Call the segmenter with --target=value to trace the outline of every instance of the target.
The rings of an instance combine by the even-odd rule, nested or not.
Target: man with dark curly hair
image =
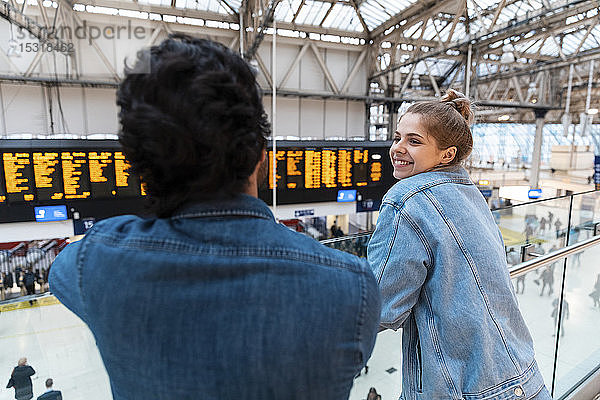
[[[120,140],[134,171],[140,176],[155,209],[153,217],[120,216],[98,222],[82,240],[66,247],[57,257],[50,271],[50,287],[60,301],[87,323],[95,337],[110,379],[114,400],[159,399],[348,399],[352,382],[371,354],[379,321],[380,301],[376,282],[368,265],[357,257],[328,248],[277,223],[267,205],[257,197],[257,187],[265,157],[266,137],[270,131],[253,71],[241,57],[220,44],[186,36],[172,36],[159,45],[140,52],[135,67],[128,69],[117,93],[121,125]]]

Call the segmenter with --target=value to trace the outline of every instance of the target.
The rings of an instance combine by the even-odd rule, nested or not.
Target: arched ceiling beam
[[[543,10],[528,18],[513,23],[503,27],[498,27],[498,29],[490,33],[485,33],[464,39],[448,46],[441,46],[404,62],[392,65],[383,71],[377,72],[369,78],[374,79],[392,72],[401,68],[424,60],[433,57],[445,57],[448,50],[455,50],[462,51],[470,42],[474,48],[480,49],[480,54],[485,54],[488,47],[492,44],[510,37],[522,35],[531,32],[533,24],[545,27],[545,29],[564,29],[564,25],[566,18],[598,8],[595,1],[582,0],[559,7],[551,12],[547,10]]]

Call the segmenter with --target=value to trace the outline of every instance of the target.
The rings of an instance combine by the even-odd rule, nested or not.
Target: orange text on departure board
[[[125,156],[122,152],[114,152],[115,164],[116,187],[128,187],[128,181],[129,175],[128,169],[130,168],[130,164],[126,163]]]
[[[314,188],[321,188],[321,152],[316,150],[305,150],[305,188],[309,189]]]
[[[89,160],[90,182],[95,183],[103,183],[108,181],[104,170],[113,162],[112,157],[112,152],[90,152],[88,156]]]
[[[8,194],[18,194],[30,190],[30,183],[28,178],[24,176],[23,171],[30,163],[29,158],[29,153],[3,153],[3,161],[5,176],[6,188]],[[24,200],[33,200],[33,195],[24,195]]]
[[[287,153],[287,164],[286,162],[287,170],[287,177],[296,176],[301,176],[302,172],[298,165],[302,163],[303,155],[303,150],[288,150]],[[291,189],[296,188],[298,184],[295,182],[290,182],[288,177],[287,187]]]
[[[337,187],[337,181],[336,183],[337,173],[336,163],[337,161],[336,151],[334,150],[323,149],[321,158],[322,166],[322,171],[321,178],[323,186],[327,188],[333,188]]]
[[[88,191],[84,191],[78,194],[78,189],[81,189],[83,170],[86,166],[87,162],[87,157],[85,152],[61,152],[61,160],[63,172],[63,178],[65,199],[75,199],[88,198],[92,194]]]
[[[377,182],[381,180],[382,174],[382,163],[380,162],[373,162],[371,165],[370,178],[372,182]]]
[[[338,181],[342,187],[348,187],[352,186],[352,170],[351,157],[352,155],[351,150],[339,149],[338,152]]]
[[[269,171],[268,175],[269,185],[269,189],[273,189],[273,152],[269,151],[268,157],[269,163]],[[285,151],[277,151],[276,153],[277,161],[277,166],[281,161],[285,161]],[[282,178],[281,171],[279,167],[277,167],[275,173],[276,171],[276,181],[278,185]]]
[[[60,161],[59,154],[56,152],[34,152],[33,155],[34,175],[36,188],[50,188],[54,187],[53,176]],[[64,194],[58,191],[51,194],[51,199],[58,200],[63,198]]]
[[[365,173],[355,174],[356,183],[355,181],[356,186],[367,186],[367,177],[366,171],[368,160],[368,150],[356,149],[353,152],[353,162],[355,166],[360,166],[360,171]]]

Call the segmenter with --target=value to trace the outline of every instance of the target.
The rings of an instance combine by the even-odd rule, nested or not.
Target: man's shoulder
[[[279,233],[270,245],[280,249],[289,256],[298,257],[314,264],[331,267],[336,267],[354,272],[358,272],[371,271],[366,261],[352,254],[329,247],[322,244],[318,241],[306,235],[290,230],[280,224]]]
[[[61,400],[62,398],[62,394],[61,392],[56,390],[52,390],[52,391],[47,392],[38,397],[37,400]]]

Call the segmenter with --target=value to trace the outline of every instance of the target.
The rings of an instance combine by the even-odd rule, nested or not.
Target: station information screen
[[[137,197],[142,195],[139,178],[129,171],[131,167],[117,141],[102,141],[106,148],[90,148],[90,141],[76,140],[68,140],[55,141],[51,140],[35,141],[35,145],[26,141],[9,140],[10,144],[19,146],[16,148],[0,147],[2,163],[0,165],[0,204],[21,203],[63,203],[67,200],[86,200]],[[59,141],[62,147],[56,146]]]
[[[131,167],[117,140],[5,140],[0,145],[0,206],[13,204],[29,204],[36,206],[67,204],[71,202],[118,199],[131,199],[140,198],[146,194],[139,177],[132,172]],[[358,194],[368,198],[380,198],[394,182],[388,155],[389,143],[382,142],[314,141],[278,141],[276,160],[276,179],[278,203],[285,204],[331,201],[336,201],[339,190],[357,190]],[[273,153],[268,143],[267,152],[268,177],[260,183],[259,196],[269,204],[272,198],[273,180]]]
[[[387,143],[375,142],[295,142],[286,142],[278,144],[276,162],[276,178],[278,203],[285,204],[325,201],[336,201],[338,190],[356,189],[370,196],[374,196],[384,193],[395,181],[392,176],[388,153],[389,148]],[[273,190],[273,151],[269,148],[267,152],[268,162],[268,177],[260,192],[261,198],[269,203],[271,202],[268,192]]]

